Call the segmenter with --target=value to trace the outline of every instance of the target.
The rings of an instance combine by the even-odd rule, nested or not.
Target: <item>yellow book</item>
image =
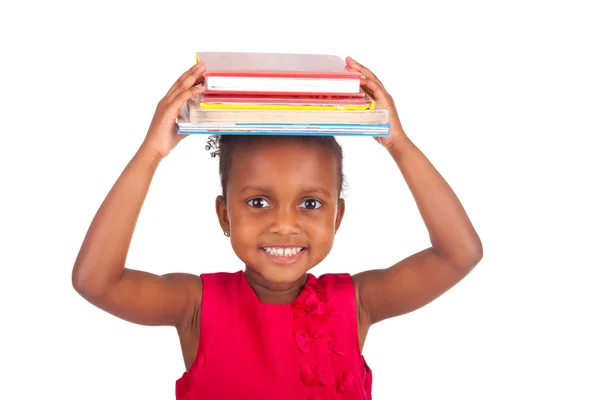
[[[231,123],[235,124],[242,123],[266,123],[271,124],[275,123],[284,124],[385,124],[389,121],[386,109],[378,107],[372,110],[291,110],[287,109],[283,110],[261,109],[215,109],[196,107],[189,108],[189,121],[192,123],[207,123],[214,124]]]
[[[216,95],[205,95],[201,96],[198,104],[200,108],[211,109],[228,109],[232,110],[239,109],[286,110],[371,110],[375,108],[375,102],[365,93],[365,97],[343,97],[323,96],[303,97],[299,96],[285,97],[263,96],[254,97],[240,96],[240,97]]]

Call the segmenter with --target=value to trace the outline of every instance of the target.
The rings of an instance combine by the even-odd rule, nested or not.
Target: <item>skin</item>
[[[328,153],[326,148],[309,143],[303,143],[294,138],[270,138],[253,146],[242,146],[236,149],[226,190],[227,203],[221,195],[217,199],[217,212],[222,229],[229,232],[234,253],[245,263],[249,282],[264,303],[287,303],[292,302],[306,280],[306,273],[325,258],[332,248],[335,234],[344,214],[344,201],[339,198],[338,189],[339,185],[335,159]],[[264,247],[304,247],[298,260],[288,265],[282,265],[272,261],[265,251]]]
[[[222,195],[216,198],[216,212],[223,231],[228,232],[234,252],[245,263],[248,282],[261,302],[283,304],[293,302],[302,289],[308,272],[329,254],[344,214],[344,201],[339,198],[335,159],[323,148],[287,137],[260,142],[251,148],[237,147],[226,190],[227,202]],[[159,103],[145,139],[114,185],[94,217],[73,267],[72,280],[75,290],[92,304],[124,320],[143,325],[168,325],[176,327],[180,339],[186,370],[192,365],[197,350],[202,292],[202,281],[198,275],[175,273],[160,276],[124,267],[135,226],[153,176],[160,163],[185,136],[178,134],[175,120],[183,103],[204,89],[196,86],[202,81],[204,66],[200,63],[183,74]],[[353,275],[357,306],[358,333],[361,351],[370,326],[377,322],[414,311],[436,299],[463,279],[482,259],[482,244],[465,211],[449,185],[404,132],[393,100],[379,79],[370,70],[348,57],[347,66],[363,74],[362,86],[376,101],[390,111],[391,137],[375,138],[396,163],[403,178],[397,184],[408,184],[430,236],[431,246],[390,266]],[[292,246],[305,248],[294,263],[283,266],[265,252],[264,247]]]

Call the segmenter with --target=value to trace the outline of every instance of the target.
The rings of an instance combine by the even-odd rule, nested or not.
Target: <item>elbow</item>
[[[469,272],[477,266],[483,257],[483,247],[480,239],[478,237],[470,242],[454,257],[453,262],[454,267],[459,270]]]
[[[464,275],[468,274],[472,269],[476,267],[483,257],[483,247],[481,241],[477,235],[473,239],[463,241],[459,246],[456,242],[452,247],[446,248],[439,246],[433,246],[433,248],[439,257],[445,259],[452,268]]]
[[[85,258],[80,251],[74,263],[72,270],[71,279],[71,283],[74,290],[79,294],[85,297],[85,293],[90,292],[90,284],[89,273],[90,269],[85,261],[86,257]]]
[[[74,290],[79,294],[85,297],[92,291],[93,285],[90,284],[89,279],[86,279],[85,273],[82,273],[81,269],[76,265],[73,269],[71,279],[71,283]]]
[[[483,257],[483,248],[484,247],[480,246],[470,254],[466,261],[467,261],[464,265],[464,267],[470,270],[474,268],[479,264]]]
[[[103,280],[93,276],[87,272],[85,268],[79,268],[78,265],[74,266],[71,278],[71,283],[74,290],[83,297],[87,299],[100,297],[106,292],[109,285]]]

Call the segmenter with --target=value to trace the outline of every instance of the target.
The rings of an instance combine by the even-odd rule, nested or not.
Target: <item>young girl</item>
[[[97,212],[75,262],[72,279],[75,289],[92,304],[122,319],[143,325],[170,325],[176,327],[180,339],[186,370],[176,384],[176,399],[371,399],[372,374],[361,353],[369,328],[377,322],[415,310],[432,301],[463,279],[482,258],[482,243],[452,189],[403,131],[393,100],[379,80],[371,71],[348,57],[347,65],[363,74],[362,87],[391,113],[391,136],[376,139],[394,159],[414,197],[431,238],[431,246],[389,267],[355,274],[325,274],[318,278],[308,272],[328,255],[345,212],[344,200],[340,198],[343,177],[341,149],[333,137],[220,136],[216,140],[223,193],[216,198],[216,211],[221,228],[245,267],[244,272],[195,275],[176,273],[160,276],[124,267],[136,221],[158,165],[184,136],[178,135],[175,120],[184,102],[200,93],[204,67],[201,62],[182,75],[158,105],[146,137]]]

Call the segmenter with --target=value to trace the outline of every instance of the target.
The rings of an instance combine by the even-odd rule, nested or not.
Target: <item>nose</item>
[[[292,206],[287,207],[278,207],[272,214],[273,218],[270,229],[270,233],[276,233],[284,236],[289,235],[294,235],[300,233],[300,225],[299,216],[297,210]]]

